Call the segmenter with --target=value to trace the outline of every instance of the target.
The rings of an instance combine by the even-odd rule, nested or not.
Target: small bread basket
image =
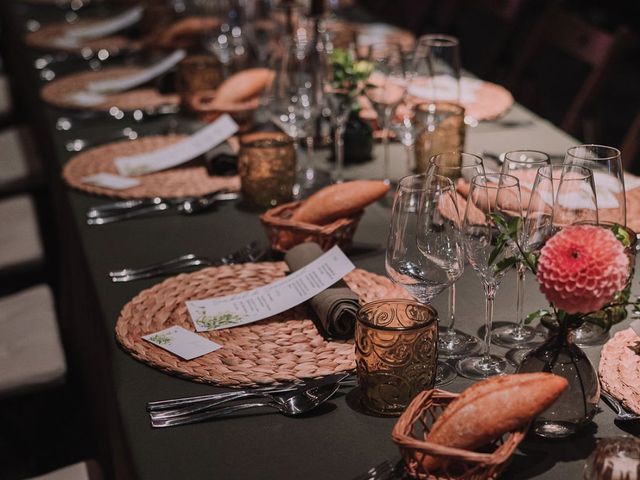
[[[424,391],[417,395],[397,421],[392,432],[392,439],[400,448],[407,472],[416,478],[423,480],[476,480],[495,479],[506,467],[511,456],[526,434],[529,425],[507,433],[493,443],[484,448],[484,453],[439,445],[425,440],[433,424],[446,408],[459,395],[437,389]],[[433,472],[428,471],[422,466],[426,455],[448,460],[441,468]]]
[[[294,246],[306,242],[314,242],[319,244],[323,251],[327,251],[336,244],[344,250],[350,247],[363,211],[358,212],[349,217],[339,219],[325,225],[318,225],[291,220],[292,213],[300,206],[302,202],[291,202],[270,209],[259,217],[264,227],[272,249],[284,253]]]

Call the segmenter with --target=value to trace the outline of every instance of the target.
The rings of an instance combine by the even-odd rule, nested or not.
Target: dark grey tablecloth
[[[349,479],[386,458],[397,460],[400,456],[389,435],[395,419],[379,418],[362,413],[353,394],[337,397],[316,415],[303,418],[291,418],[270,414],[231,419],[169,429],[151,430],[145,410],[146,401],[213,392],[214,388],[169,376],[139,362],[118,347],[112,332],[120,310],[130,298],[159,280],[113,285],[105,273],[117,267],[142,265],[189,252],[213,257],[227,253],[250,240],[266,240],[256,215],[240,210],[237,205],[227,204],[203,215],[188,217],[173,214],[91,228],[82,221],[88,207],[106,201],[66,188],[59,180],[59,170],[70,156],[63,147],[68,138],[103,135],[118,124],[97,124],[71,132],[56,132],[54,125],[57,114],[30,97],[28,113],[41,136],[42,148],[46,152],[59,229],[59,240],[64,253],[61,291],[62,329],[75,373],[82,377],[88,400],[94,407],[94,425],[102,442],[98,453],[108,472],[120,478],[167,479]],[[613,414],[605,405],[591,428],[574,438],[552,442],[534,438],[526,439],[504,478],[520,480],[530,478],[566,480],[581,478],[583,462],[594,446],[596,437],[638,432],[638,427],[613,423]],[[506,119],[525,121],[520,128],[503,128],[497,123],[482,124],[468,132],[467,150],[498,153],[511,148],[538,148],[555,154],[578,142],[517,105],[507,114]],[[358,267],[384,274],[383,253],[391,210],[378,204],[368,207],[357,232],[351,258]],[[479,280],[469,267],[458,283],[458,328],[476,334],[483,323],[484,299]],[[513,320],[515,309],[515,276],[505,277],[496,300],[496,322]],[[35,55],[18,46],[24,72],[30,74],[30,84],[23,87],[35,97],[36,76],[31,67]],[[375,177],[381,175],[380,155],[375,162],[348,169],[348,177]],[[531,311],[545,304],[530,278],[525,308]],[[17,35],[20,24],[10,3],[2,2],[10,33]],[[392,164],[396,177],[403,173],[404,154],[396,144],[392,151]],[[459,378],[447,388],[459,392],[471,383]],[[586,349],[593,362],[598,361],[599,347]],[[446,300],[443,295],[434,305],[443,312]],[[158,125],[146,125],[141,129],[149,132],[163,128]],[[640,293],[635,282],[634,294]]]

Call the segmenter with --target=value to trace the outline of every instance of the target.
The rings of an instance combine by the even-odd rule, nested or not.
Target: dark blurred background
[[[460,38],[463,68],[479,77],[505,85],[511,90],[518,102],[567,131],[583,142],[604,144],[623,148],[623,160],[628,170],[640,172],[639,140],[640,128],[640,2],[620,0],[606,1],[584,0],[358,0],[357,9],[375,21],[390,23],[407,29],[418,35],[431,32],[448,33]]]

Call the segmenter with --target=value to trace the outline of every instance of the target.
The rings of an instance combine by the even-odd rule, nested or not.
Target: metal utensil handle
[[[88,218],[94,218],[104,216],[115,215],[120,213],[124,213],[133,209],[149,207],[163,203],[170,203],[158,197],[148,199],[144,199],[119,201],[107,204],[91,207],[86,214]]]
[[[164,267],[179,263],[196,258],[195,254],[190,253],[165,261],[159,262],[145,266],[137,268],[126,268],[119,270],[109,272],[109,277],[114,277],[138,274],[143,273],[154,270]]]
[[[165,211],[169,208],[168,204],[163,202],[159,204],[148,207],[136,209],[115,215],[95,217],[87,219],[87,224],[92,225],[102,225],[119,221],[148,215],[159,212]]]
[[[111,277],[112,282],[117,283],[123,283],[138,280],[152,278],[156,276],[160,276],[169,275],[189,271],[194,267],[211,266],[214,264],[206,258],[196,258],[167,266],[144,272]]]
[[[235,393],[229,397],[212,401],[205,401],[196,403],[182,407],[151,412],[149,413],[152,420],[158,420],[171,418],[175,418],[192,415],[199,412],[205,411],[224,403],[250,397],[264,398],[269,399],[267,392],[245,392],[243,393]]]
[[[279,409],[279,405],[272,402],[251,402],[249,403],[245,403],[197,413],[192,415],[160,420],[152,420],[151,423],[154,428],[160,428],[183,425],[195,423],[208,419],[224,417],[236,412],[249,409],[267,407]]]

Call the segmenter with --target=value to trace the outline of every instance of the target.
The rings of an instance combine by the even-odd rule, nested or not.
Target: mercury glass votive
[[[259,132],[242,136],[240,140],[240,147],[238,167],[244,204],[252,208],[269,208],[291,200],[296,176],[296,154],[293,141],[290,137],[282,133],[270,132]]]
[[[368,409],[376,413],[386,415],[399,415],[418,393],[434,386],[437,367],[437,312],[433,307],[410,300],[398,299],[386,299],[368,303],[361,307],[358,313],[355,333],[356,347],[356,364],[363,405]]]
[[[415,145],[416,173],[424,173],[428,167],[430,158],[434,155],[445,152],[454,151],[463,151],[465,142],[465,125],[464,121],[465,111],[461,105],[448,102],[436,102],[419,105],[416,110],[416,119],[419,124],[421,131],[416,140]]]
[[[191,95],[198,92],[209,90],[213,90],[218,87],[223,80],[221,65],[219,61],[213,55],[201,54],[194,54],[187,57],[178,64],[176,78],[176,91],[180,94],[183,104],[188,105],[188,101]]]

